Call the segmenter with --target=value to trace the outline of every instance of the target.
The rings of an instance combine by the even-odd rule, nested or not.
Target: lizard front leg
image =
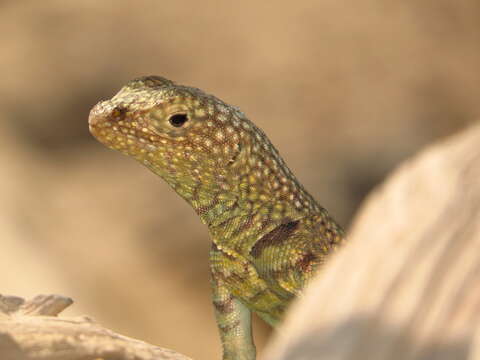
[[[220,274],[212,271],[213,302],[217,325],[219,329],[223,350],[223,360],[255,360],[256,356],[256,350],[253,341],[251,326],[251,311],[230,292],[220,275]]]

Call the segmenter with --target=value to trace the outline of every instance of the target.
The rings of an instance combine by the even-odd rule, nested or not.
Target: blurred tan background
[[[303,184],[346,228],[361,200],[394,166],[429,142],[449,134],[474,121],[480,112],[480,2],[473,0],[384,1],[376,0],[273,1],[102,1],[3,1],[0,5],[0,292],[28,297],[40,293],[58,293],[70,296],[77,302],[68,314],[88,314],[117,332],[179,351],[197,359],[215,359],[220,357],[220,347],[210,302],[207,232],[190,208],[161,181],[134,161],[104,148],[89,135],[87,124],[88,111],[97,101],[111,97],[125,82],[140,75],[155,74],[201,88],[243,109],[269,136]],[[260,351],[269,332],[266,325],[255,324]]]

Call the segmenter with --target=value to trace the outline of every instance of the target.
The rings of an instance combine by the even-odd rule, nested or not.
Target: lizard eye
[[[187,114],[183,113],[178,113],[171,116],[170,116],[168,120],[171,125],[178,128],[178,127],[182,127],[188,120],[188,118]]]

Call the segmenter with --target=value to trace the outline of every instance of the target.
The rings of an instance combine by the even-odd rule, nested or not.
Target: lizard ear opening
[[[171,125],[178,128],[183,126],[188,120],[188,117],[186,113],[178,113],[170,116],[168,120]]]

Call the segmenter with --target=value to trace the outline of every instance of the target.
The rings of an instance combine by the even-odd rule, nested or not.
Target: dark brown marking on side
[[[285,241],[289,239],[290,235],[296,230],[299,224],[299,220],[291,221],[280,225],[265,235],[260,239],[256,243],[251,250],[250,254],[255,258],[258,258],[261,254],[264,248],[273,245],[277,246],[281,244]]]

